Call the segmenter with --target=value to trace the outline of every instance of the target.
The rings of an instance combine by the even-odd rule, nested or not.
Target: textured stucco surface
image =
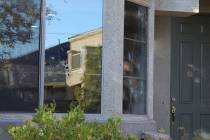
[[[168,134],[170,134],[170,67],[171,39],[171,35],[170,37],[171,31],[171,18],[169,17],[156,17],[155,24],[156,22],[155,31],[155,53],[154,58],[155,56],[154,67],[154,118],[157,123],[157,127],[165,129]]]
[[[156,0],[156,10],[160,11],[164,11],[167,12],[165,11],[178,12],[183,12],[194,13],[199,12],[199,0]]]
[[[138,136],[142,136],[140,135],[144,132],[156,132],[156,127],[154,127],[155,125],[155,121],[151,120],[146,120],[148,121],[133,122],[135,123],[123,122],[122,125],[122,130],[129,134],[133,134]]]
[[[102,105],[101,107],[102,111],[102,115],[109,116],[111,116],[115,114],[121,114],[122,110],[122,104],[123,96],[122,98],[123,86],[122,78],[123,74],[123,46],[124,24],[124,1],[120,0],[104,0],[104,7],[103,28],[103,41],[102,62],[102,72],[103,76],[102,83]]]

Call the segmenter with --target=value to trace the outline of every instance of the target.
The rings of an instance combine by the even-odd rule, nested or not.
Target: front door
[[[172,34],[171,67],[171,112],[171,135],[174,140],[192,140],[193,137],[201,135],[206,138],[210,140],[209,133],[210,135],[210,16],[194,16],[186,18],[172,18]]]

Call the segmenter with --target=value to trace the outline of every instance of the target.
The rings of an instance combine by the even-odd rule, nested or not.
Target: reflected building
[[[71,89],[67,87],[66,80],[66,74],[67,56],[67,52],[70,48],[70,46],[69,42],[65,42],[49,48],[45,50],[45,96],[45,103],[49,103],[53,101],[56,103],[57,108],[59,111],[60,112],[66,111],[69,106],[70,101],[71,103],[72,98],[71,93]],[[70,93],[71,94],[66,94],[66,93]]]
[[[100,86],[100,80],[98,80],[98,77],[101,78],[101,71],[95,70],[91,68],[92,73],[90,72],[87,73],[87,63],[88,59],[94,59],[101,62],[101,58],[95,57],[100,54],[96,54],[96,49],[101,49],[102,43],[102,29],[101,28],[88,32],[79,34],[75,36],[69,38],[69,41],[49,48],[45,50],[45,103],[56,102],[56,112],[66,112],[72,104],[77,102],[76,98],[75,100],[76,88],[80,88],[85,85],[83,82],[84,74],[90,75],[95,78],[97,82]],[[88,88],[96,88],[93,86],[88,86]],[[90,82],[94,81],[92,77]],[[94,61],[95,65],[98,64]]]
[[[80,86],[82,82],[82,78],[84,74],[86,67],[87,55],[94,55],[94,50],[102,46],[102,30],[100,27],[99,29],[92,31],[84,33],[74,36],[68,39],[71,45],[71,49],[68,52],[68,60],[69,72],[67,78],[67,85],[71,87],[78,86]],[[96,74],[98,73],[93,73]]]
[[[37,107],[38,103],[38,85],[39,81],[38,72],[39,67],[38,69],[39,60],[38,59],[34,59],[32,58],[37,58],[39,57],[39,53],[40,52],[36,51],[34,52],[26,53],[26,54],[18,56],[19,57],[11,57],[9,58],[1,59],[0,66],[0,91],[1,95],[0,102],[0,110],[4,110],[5,109],[4,105],[6,105],[6,109],[11,111],[14,110],[14,106],[15,104],[15,110],[33,110],[33,108]],[[10,104],[8,101],[12,102],[13,104]]]
[[[9,59],[2,59],[0,63],[0,88],[1,96],[5,97],[0,99],[0,104],[5,104],[5,99],[11,100],[16,106],[16,110],[22,109],[27,110],[37,107],[38,99],[38,87],[39,79],[38,75],[39,67],[38,68],[39,60],[34,58],[39,58],[39,51],[35,51],[33,52],[27,53],[18,57]],[[67,52],[70,48],[69,41],[61,44],[54,46],[45,50],[45,102],[49,102],[52,100],[56,101],[58,107],[61,105],[63,108],[60,110],[66,110],[64,103],[59,101],[59,99],[66,99],[66,101],[73,100],[69,97],[63,97],[66,92],[71,90],[70,88],[66,88],[66,74],[67,56]],[[7,109],[13,108],[13,105],[7,104]],[[26,104],[32,104],[29,106]],[[70,106],[69,104],[65,106]]]

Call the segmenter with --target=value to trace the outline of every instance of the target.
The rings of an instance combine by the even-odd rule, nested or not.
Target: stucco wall
[[[178,12],[184,12],[195,13],[199,12],[199,0],[156,0],[156,10],[160,11],[164,11],[167,12],[165,11]]]
[[[157,16],[155,22],[156,23],[155,30],[155,53],[154,58],[155,56],[154,63],[154,119],[155,119],[157,123],[157,127],[165,129],[168,134],[170,133],[170,65],[171,37],[170,38],[171,30],[171,18],[169,17],[161,17]]]

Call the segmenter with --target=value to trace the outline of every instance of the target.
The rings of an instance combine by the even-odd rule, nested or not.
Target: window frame
[[[79,66],[78,67],[74,67],[74,69],[71,64],[70,67],[70,73],[80,69],[82,64],[81,63],[82,62],[81,57],[81,52],[80,52],[73,54],[72,52],[71,55],[71,63],[72,65],[74,61],[73,60],[74,57],[79,56],[79,64],[80,62]]]
[[[44,64],[45,60],[45,36],[46,20],[45,22],[46,18],[46,0],[41,0],[41,9],[40,9],[41,14],[40,18],[41,16],[40,23],[40,37],[39,42],[40,46],[38,47],[40,47],[39,51],[40,49],[39,56],[39,104],[37,105],[42,106],[44,105],[44,85],[45,75],[44,77],[45,69],[45,62]]]
[[[136,0],[125,0],[125,4],[126,4],[126,1],[130,2],[137,5],[137,6],[141,6],[145,8],[146,8],[147,13],[147,19],[146,36],[145,49],[146,53],[144,54],[145,56],[145,61],[146,61],[145,65],[146,69],[145,74],[145,79],[142,81],[145,81],[145,99],[145,113],[140,115],[138,114],[132,113],[124,113],[124,107],[122,104],[122,113],[125,118],[133,116],[133,119],[141,117],[139,118],[143,119],[150,114],[148,112],[149,105],[148,102],[148,96],[149,74],[148,69],[149,71],[149,46],[150,48],[149,39],[149,33],[150,19],[149,21],[150,15],[150,4],[148,0],[139,0],[141,1]],[[124,58],[125,44],[125,40],[129,40],[132,39],[125,36],[125,31],[124,31],[123,38],[123,64],[124,62]],[[129,76],[124,76],[124,73],[123,76],[123,88],[124,86],[124,78]],[[137,40],[138,39],[134,39],[130,40],[136,42]],[[125,18],[124,20],[124,30],[125,30]],[[138,40],[140,42],[141,44],[141,40]],[[125,8],[124,7],[124,12],[125,12]],[[123,6],[125,7],[127,5]],[[140,79],[142,82],[141,78]],[[123,92],[124,94],[124,89]],[[141,45],[140,47],[142,47]],[[124,99],[124,96],[123,97]]]

